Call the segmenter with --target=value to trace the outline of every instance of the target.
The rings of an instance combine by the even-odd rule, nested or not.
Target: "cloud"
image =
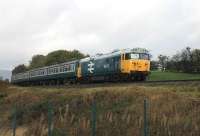
[[[85,53],[94,54],[101,52],[105,53],[117,48],[125,48],[142,47],[150,49],[154,57],[161,53],[171,55],[186,46],[190,46],[193,48],[199,48],[200,38],[200,10],[198,6],[200,3],[198,0],[193,0],[189,1],[185,0],[180,1],[168,0],[164,1],[156,0],[148,1],[150,0],[122,0],[100,0],[102,1],[94,0],[41,0],[32,1],[28,0],[23,0],[15,1],[9,0],[0,2],[0,57],[0,68],[11,69],[16,65],[22,63],[28,63],[32,55],[37,54],[46,54],[51,51],[58,49],[65,49],[69,50],[78,49]]]

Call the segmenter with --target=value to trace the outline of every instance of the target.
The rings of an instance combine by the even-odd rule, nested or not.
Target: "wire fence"
[[[31,110],[29,109],[25,109],[30,111],[27,113],[31,115],[22,115],[26,112],[22,105],[21,107],[14,105],[11,111],[10,121],[10,127],[9,131],[12,136],[21,136],[22,133],[19,134],[19,129],[23,128],[23,124],[30,124],[25,127],[26,129],[25,136],[108,136],[112,135],[127,136],[147,136],[162,135],[165,133],[166,136],[181,135],[181,132],[178,131],[179,124],[174,125],[170,128],[166,123],[174,123],[169,121],[165,116],[161,116],[161,118],[156,117],[161,115],[156,115],[154,121],[152,121],[151,113],[153,108],[152,109],[151,105],[155,104],[150,102],[152,101],[147,98],[140,102],[139,109],[136,109],[132,115],[134,119],[129,119],[131,118],[129,113],[122,115],[120,110],[117,111],[112,109],[112,107],[102,109],[101,103],[95,100],[88,104],[88,106],[84,106],[79,102],[74,105],[72,110],[73,111],[69,112],[69,105],[67,104],[62,108],[60,109],[53,103],[51,101],[47,101],[44,105],[39,105],[41,110],[39,111],[35,109]],[[199,120],[199,116],[195,117],[198,113],[198,105],[196,103],[192,105],[194,109],[196,108],[197,110],[193,110],[195,119],[185,120],[188,122],[181,121],[185,123],[183,127],[187,131],[191,129],[190,124],[192,127],[196,125],[192,124],[195,120]],[[196,126],[191,134],[197,135],[200,134],[199,130],[199,126]],[[115,107],[116,106],[120,108],[122,107],[125,108],[124,105],[113,104],[112,106]],[[4,125],[0,119],[0,128]],[[32,121],[26,118],[32,116]],[[106,117],[102,116],[103,113],[107,113]],[[113,121],[119,119],[118,124]],[[131,127],[135,127],[130,132]],[[5,136],[1,132],[0,133],[1,136]],[[122,120],[125,119],[127,124]],[[115,116],[111,113],[115,112]],[[162,121],[158,120],[164,118]],[[114,112],[110,112],[111,109]],[[129,131],[129,134],[125,132]],[[134,120],[136,122],[131,122]],[[158,114],[162,114],[161,112]],[[189,122],[189,124],[186,123]]]
[[[43,115],[42,116],[43,119],[40,121],[36,122],[36,125],[38,125],[38,128],[35,130],[33,131],[41,131],[42,126],[39,125],[43,122],[46,122],[47,126],[44,126],[48,129],[43,129],[42,131],[44,131],[43,134],[47,136],[68,136],[70,135],[81,136],[84,132],[80,130],[78,130],[78,124],[76,124],[74,129],[74,133],[67,132],[67,129],[60,129],[58,133],[57,129],[56,131],[56,127],[59,128],[59,125],[58,127],[56,126],[58,117],[54,114],[58,114],[58,112],[58,111],[54,110],[56,109],[49,100],[46,104],[47,112]],[[90,114],[88,115],[90,122],[87,124],[90,124],[88,130],[87,134],[93,136],[95,136],[104,135],[102,131],[102,128],[99,123],[98,125],[97,122],[98,114],[99,109],[98,111],[97,103],[94,99],[91,104],[89,106],[88,112],[86,112]],[[10,118],[11,122],[11,126],[12,132],[11,130],[12,136],[19,136],[19,134],[17,135],[18,126],[20,126],[23,124],[21,119],[22,119],[23,110],[22,112],[23,107],[18,107],[15,105],[14,107],[13,105],[11,116]],[[143,128],[141,128],[141,135],[144,136],[150,136],[149,125],[149,111],[150,113],[149,107],[150,105],[148,100],[146,98],[143,102],[144,106],[143,113]],[[38,112],[32,111],[31,114],[36,117],[32,117],[35,118],[37,118],[37,113],[40,114],[42,114]],[[32,136],[37,135],[42,135],[42,133],[40,133],[35,132],[31,134],[31,130],[29,134]],[[114,131],[117,129],[115,128],[114,127],[112,131]],[[99,132],[98,130],[99,127],[101,129]],[[67,116],[63,116],[63,120],[65,117]],[[63,112],[61,109],[60,113],[61,112]],[[26,121],[24,122],[28,122],[30,121]],[[67,123],[65,122],[63,121],[63,123]],[[64,125],[66,128],[68,127]],[[68,131],[72,131],[70,130],[68,129]],[[135,135],[133,132],[133,136]],[[98,127],[97,129],[97,125],[99,126]]]

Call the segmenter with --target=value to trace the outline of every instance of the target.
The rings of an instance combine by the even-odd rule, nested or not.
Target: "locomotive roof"
[[[28,71],[26,72],[30,72],[43,69],[47,68],[58,67],[58,66],[68,64],[75,63],[79,60],[72,60],[74,61],[69,61],[65,62],[52,65],[47,66],[34,69]]]
[[[120,53],[142,53],[149,54],[149,51],[145,49],[141,48],[134,48],[132,49],[126,49],[120,50],[116,50],[110,53],[104,54],[98,54],[94,56],[88,57],[80,60],[80,62],[85,62],[91,60],[91,59],[96,60],[105,58],[117,56],[122,54]]]

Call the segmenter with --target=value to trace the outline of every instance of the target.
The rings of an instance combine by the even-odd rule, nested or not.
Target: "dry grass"
[[[198,82],[195,82],[188,85],[180,84],[167,84],[161,85],[157,84],[143,85],[129,85],[123,86],[103,87],[81,88],[64,88],[20,87],[16,87],[5,85],[0,88],[0,102],[1,106],[0,117],[0,123],[5,122],[2,131],[9,127],[11,120],[11,110],[14,105],[16,105],[19,113],[17,114],[19,131],[22,127],[24,131],[23,136],[47,136],[47,120],[48,102],[50,101],[53,106],[53,136],[63,136],[67,135],[72,136],[79,136],[77,135],[86,136],[91,135],[91,109],[92,101],[95,100],[97,105],[97,136],[138,136],[142,135],[143,129],[143,101],[146,97],[149,101],[150,105],[149,115],[150,119],[150,130],[151,136],[195,136],[200,135],[200,86]]]

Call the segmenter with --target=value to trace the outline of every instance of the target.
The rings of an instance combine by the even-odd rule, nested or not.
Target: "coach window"
[[[112,58],[111,61],[111,63],[114,63],[114,58]]]
[[[68,71],[73,71],[73,64],[70,64],[70,70]]]
[[[53,67],[51,71],[53,75],[54,72],[54,68]]]
[[[106,59],[106,63],[109,63],[109,59]]]
[[[64,71],[64,66],[61,67],[62,71],[63,73]]]
[[[54,68],[51,68],[51,72],[53,75],[54,71]]]
[[[68,65],[70,64],[66,65],[66,71],[70,71],[70,65]]]
[[[64,65],[64,72],[68,71],[67,70],[67,65]]]
[[[62,72],[65,72],[65,66],[63,64],[62,68]]]
[[[55,72],[58,73],[58,68],[55,68]]]
[[[63,72],[63,68],[64,67],[60,66],[60,72]]]
[[[71,64],[70,67],[70,71],[74,71],[75,67],[74,64]]]
[[[51,67],[50,69],[50,74],[52,74],[53,73],[53,69]]]

